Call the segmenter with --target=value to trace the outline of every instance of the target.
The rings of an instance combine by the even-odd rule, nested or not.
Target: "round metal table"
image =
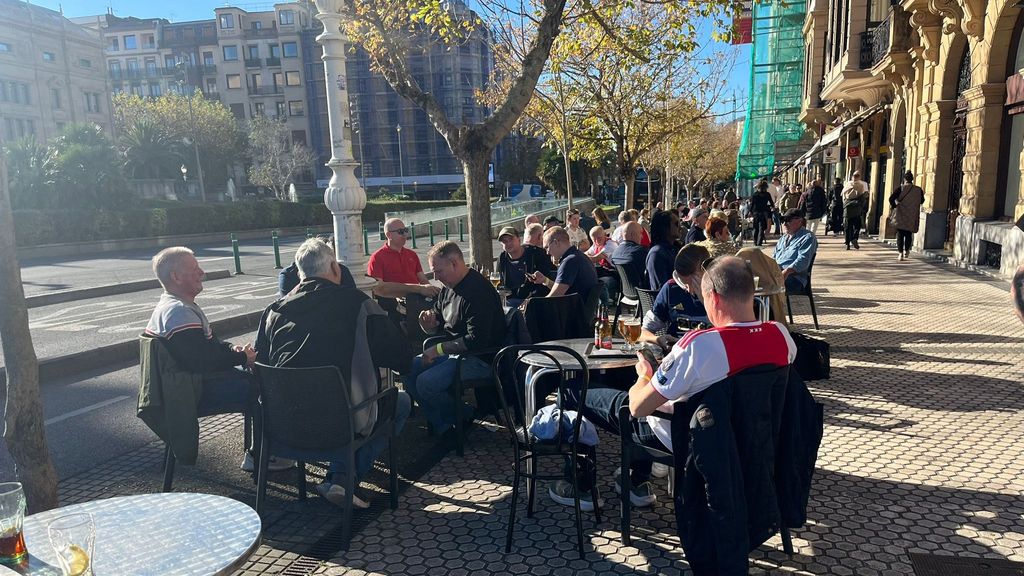
[[[770,288],[766,287],[762,287],[755,290],[754,298],[758,300],[760,304],[760,321],[765,322],[770,321],[770,297],[774,295],[784,294],[786,290],[784,286]]]
[[[104,499],[58,508],[26,517],[24,524],[26,543],[30,556],[27,569],[17,570],[22,574],[57,575],[61,573],[47,535],[47,523],[64,514],[88,512],[93,514],[96,528],[93,571],[95,575],[121,574],[137,576],[174,574],[184,576],[216,575],[229,574],[237,570],[259,545],[262,525],[259,517],[251,507],[239,501],[216,495],[180,493],[152,494]]]

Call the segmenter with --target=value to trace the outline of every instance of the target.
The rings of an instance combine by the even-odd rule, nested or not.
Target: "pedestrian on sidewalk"
[[[852,175],[852,179],[846,183],[842,192],[844,216],[845,241],[846,249],[850,250],[851,245],[859,251],[859,235],[862,222],[862,217],[865,211],[868,197],[868,185],[862,180],[860,171],[855,171]]]
[[[826,193],[821,184],[821,180],[815,179],[809,183],[809,189],[802,195],[799,208],[804,211],[807,222],[807,227],[812,233],[816,234],[822,219],[826,211]]]
[[[1024,321],[1024,263],[1016,271],[1011,283],[1011,296],[1018,316],[1023,323]]]
[[[898,261],[902,261],[908,258],[913,239],[913,234],[918,231],[920,219],[920,207],[923,202],[923,190],[914,184],[914,174],[908,170],[904,175],[902,185],[896,189],[889,199],[892,212],[891,218],[897,230]]]
[[[768,227],[768,219],[774,210],[774,201],[769,191],[769,185],[766,181],[762,180],[758,186],[758,191],[751,197],[750,206],[753,217],[753,238],[755,246],[761,246],[764,244],[766,232]]]
[[[842,199],[843,183],[840,178],[836,178],[833,186],[828,193],[827,201],[828,211],[828,215],[825,236],[830,231],[837,236],[843,231],[843,203]]]

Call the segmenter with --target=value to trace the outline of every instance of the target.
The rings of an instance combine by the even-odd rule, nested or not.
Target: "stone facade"
[[[819,91],[820,98],[806,97],[802,120],[819,135],[842,125],[842,162],[832,166],[810,165],[791,168],[790,180],[813,176],[848,178],[852,170],[861,169],[872,190],[867,230],[889,238],[896,234],[887,221],[889,209],[887,198],[906,170],[911,170],[926,194],[915,249],[946,250],[961,263],[996,267],[1007,276],[1024,260],[1024,232],[1012,225],[1024,216],[1021,175],[1024,164],[1024,113],[1013,115],[1020,103],[1008,102],[1008,80],[1024,73],[1024,9],[1013,0],[903,0],[892,5],[888,0],[812,0],[804,30],[810,56],[807,91]],[[850,149],[857,148],[860,154],[851,158]],[[824,29],[824,50],[818,47]]]

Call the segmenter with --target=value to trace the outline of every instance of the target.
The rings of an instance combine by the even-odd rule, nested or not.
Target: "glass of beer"
[[[60,567],[64,576],[94,576],[92,571],[95,534],[95,523],[92,513],[73,513],[57,517],[48,523],[47,527],[49,540],[57,558]]]
[[[626,317],[619,317],[617,325],[617,328],[620,336],[624,339],[624,343],[621,348],[622,351],[631,351],[631,347],[626,336]]]
[[[501,282],[501,278],[499,273],[491,271],[489,278],[491,282],[495,289],[497,289]]]
[[[623,333],[624,339],[626,340],[629,350],[635,350],[634,346],[640,337],[641,331],[641,323],[639,318],[632,318],[625,321],[625,330]]]
[[[26,508],[26,502],[23,490],[22,484],[18,482],[0,483],[0,563],[11,565],[21,563],[27,556],[27,551],[24,539],[23,524]]]

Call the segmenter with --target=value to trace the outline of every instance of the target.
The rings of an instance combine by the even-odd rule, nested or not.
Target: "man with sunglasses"
[[[793,292],[802,292],[809,281],[809,274],[810,264],[817,250],[817,241],[815,235],[804,227],[804,213],[798,209],[791,209],[784,214],[783,225],[785,233],[779,240],[774,249],[773,257],[780,266],[787,290]]]
[[[423,271],[418,255],[405,247],[410,231],[399,218],[389,218],[384,225],[386,242],[370,256],[367,268],[367,275],[377,280],[378,284],[372,289],[375,296],[393,298],[405,297],[414,294],[431,298],[437,295],[441,289],[431,285]]]

